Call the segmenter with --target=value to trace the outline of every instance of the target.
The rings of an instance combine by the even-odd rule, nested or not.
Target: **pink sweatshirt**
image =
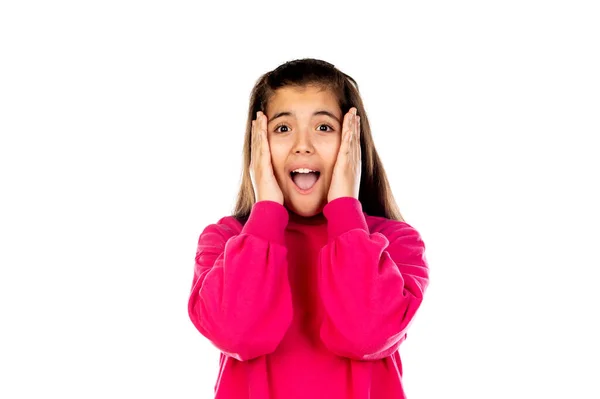
[[[256,202],[244,226],[230,215],[205,228],[199,238],[188,310],[194,326],[221,351],[219,376],[214,388],[216,399],[382,399],[405,398],[402,382],[402,365],[398,349],[421,302],[429,281],[424,242],[417,231],[407,223],[368,215],[362,211],[361,203],[353,197],[342,197],[329,202],[318,220],[300,218],[275,201]]]

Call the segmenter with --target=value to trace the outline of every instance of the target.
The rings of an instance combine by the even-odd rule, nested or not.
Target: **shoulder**
[[[379,233],[386,237],[390,243],[400,240],[406,243],[410,243],[424,247],[425,245],[420,234],[415,227],[404,221],[400,221],[378,216],[371,216],[364,213],[370,233]]]
[[[411,225],[407,222],[387,219],[383,217],[378,217],[366,216],[367,223],[371,234],[381,234],[387,239],[388,243],[386,250],[395,262],[404,266],[411,265],[416,266],[422,269],[428,269],[428,263],[425,244],[419,232]]]
[[[202,231],[199,238],[199,244],[205,243],[206,244],[221,242],[225,242],[233,236],[240,234],[243,226],[237,219],[232,216],[226,216],[219,219],[214,223],[207,225]]]

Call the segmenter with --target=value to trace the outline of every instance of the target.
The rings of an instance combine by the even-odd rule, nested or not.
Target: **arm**
[[[341,356],[362,360],[376,360],[388,356],[397,350],[406,333],[408,327],[422,301],[429,279],[428,266],[424,252],[425,247],[418,232],[407,223],[391,220],[383,224],[380,232],[370,233],[359,201],[352,197],[341,197],[329,202],[323,210],[328,222],[328,243],[319,253],[319,293],[322,300],[325,315],[320,330],[321,339],[329,350]]]
[[[208,225],[200,235],[195,262],[193,283],[188,305],[190,319],[199,331],[224,353],[241,361],[247,360],[273,352],[282,339],[291,323],[293,315],[291,292],[288,279],[287,250],[284,244],[284,233],[288,220],[287,210],[281,205],[272,201],[260,201],[254,204],[249,218],[240,233],[236,235],[235,227],[221,219],[217,224]]]

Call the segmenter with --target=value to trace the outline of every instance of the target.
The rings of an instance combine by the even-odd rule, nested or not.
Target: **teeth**
[[[316,171],[305,168],[299,168],[297,169],[292,171],[292,172],[301,173],[305,173],[316,172]]]

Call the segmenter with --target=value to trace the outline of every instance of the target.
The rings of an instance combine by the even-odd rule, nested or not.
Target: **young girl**
[[[329,63],[313,59],[289,61],[261,77],[252,91],[245,137],[242,182],[234,213],[206,227],[199,238],[188,310],[194,326],[221,351],[219,376],[215,386],[216,399],[321,398],[385,399],[406,397],[402,386],[402,365],[398,349],[420,304],[429,282],[425,246],[418,232],[402,218],[393,198],[382,164],[375,149],[366,113],[355,81]]]

